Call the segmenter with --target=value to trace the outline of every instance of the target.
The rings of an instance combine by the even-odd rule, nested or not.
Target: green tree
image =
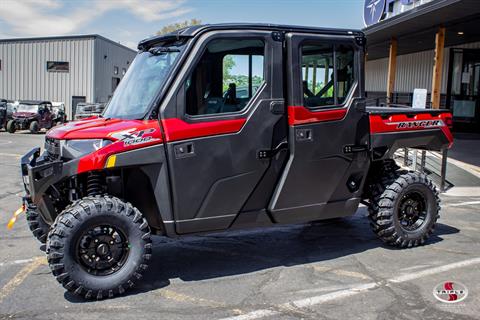
[[[191,26],[199,25],[201,24],[201,20],[197,19],[192,19],[190,20],[186,20],[182,22],[175,23],[168,25],[165,26],[160,30],[156,32],[157,35],[161,35],[173,32],[179,29]]]
[[[234,57],[230,55],[226,55],[223,60],[223,91],[226,91],[228,88],[229,83],[230,83],[234,82],[233,77],[230,72],[236,64],[233,58]]]

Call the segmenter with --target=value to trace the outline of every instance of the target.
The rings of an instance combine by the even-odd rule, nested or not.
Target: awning
[[[446,39],[445,46],[453,46],[464,43],[480,41],[480,0],[437,0],[422,5],[374,25],[367,27],[364,31],[367,37],[368,55],[368,59],[371,60],[388,57],[390,39],[395,36],[398,40],[398,55],[405,54],[433,49],[435,44],[435,34],[440,26],[446,26]]]

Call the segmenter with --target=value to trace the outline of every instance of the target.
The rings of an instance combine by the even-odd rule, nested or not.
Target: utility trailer
[[[48,261],[53,274],[66,289],[88,299],[100,299],[122,294],[137,283],[147,268],[152,254],[151,235],[174,237],[223,230],[313,221],[354,215],[361,203],[368,204],[372,229],[388,245],[405,248],[424,244],[433,231],[440,211],[437,188],[427,176],[421,173],[401,170],[391,158],[398,148],[408,147],[429,150],[442,150],[450,147],[453,141],[450,131],[452,116],[448,111],[370,107],[365,104],[364,81],[365,36],[359,31],[273,25],[226,24],[189,27],[173,33],[141,41],[138,46],[139,52],[101,117],[67,123],[52,129],[46,134],[44,151],[35,148],[20,159],[26,194],[24,200],[29,225],[37,239],[45,243]]]

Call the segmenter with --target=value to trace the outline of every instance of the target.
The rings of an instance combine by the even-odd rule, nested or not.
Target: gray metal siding
[[[93,100],[93,65],[94,37],[90,38],[38,40],[18,41],[3,40],[0,44],[0,56],[2,67],[0,74],[0,98],[16,100],[46,100],[64,102],[66,107],[68,116],[70,117],[72,96],[85,96],[87,101]],[[69,72],[47,72],[46,61],[64,61],[69,62]]]
[[[95,102],[107,102],[110,96],[113,94],[112,89],[112,78],[115,77],[123,79],[122,68],[128,69],[136,54],[135,52],[124,48],[115,43],[110,42],[100,38],[95,39],[95,97]],[[114,75],[114,67],[117,66],[119,70],[118,75]]]
[[[415,88],[423,88],[431,92],[434,60],[434,50],[429,50],[405,55],[397,56],[397,75],[395,85],[395,92],[408,93],[412,93]],[[373,92],[386,92],[387,85],[388,63],[388,58],[369,61],[367,61],[366,68],[366,91]],[[450,48],[446,48],[444,58],[444,64],[442,82],[442,95],[447,93],[448,72],[450,52]],[[457,46],[453,48],[480,48],[480,42],[476,42]]]

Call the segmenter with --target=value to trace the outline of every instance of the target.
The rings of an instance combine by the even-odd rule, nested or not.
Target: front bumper
[[[60,160],[53,161],[48,158],[46,153],[40,155],[40,148],[37,147],[28,152],[21,158],[20,162],[22,179],[26,195],[24,199],[29,204],[34,204],[40,212],[47,222],[52,222],[56,214],[51,197],[47,193],[48,189],[53,185],[76,174],[77,161],[64,162]]]
[[[19,130],[24,130],[29,129],[29,125],[32,120],[33,119],[25,118],[16,118],[14,119],[15,127]]]

